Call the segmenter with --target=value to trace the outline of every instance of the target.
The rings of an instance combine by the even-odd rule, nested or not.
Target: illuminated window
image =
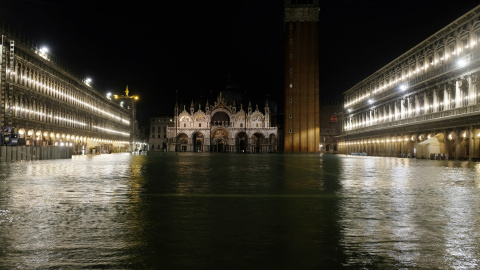
[[[443,50],[441,50],[438,52],[438,56],[440,60],[442,60],[444,56],[444,54]]]
[[[449,47],[449,54],[455,54],[455,44],[450,44]]]

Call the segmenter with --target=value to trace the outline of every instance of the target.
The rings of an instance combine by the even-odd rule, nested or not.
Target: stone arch
[[[236,152],[238,152],[242,153],[247,152],[248,148],[248,135],[246,134],[247,133],[243,131],[241,132],[240,132],[235,136],[235,140]]]
[[[36,130],[34,136],[35,136],[34,141],[35,141],[35,145],[42,145],[43,137],[43,132],[40,130]]]
[[[17,132],[18,144],[21,145],[25,145],[26,143],[26,130],[24,128],[20,128],[19,130],[15,132]]]
[[[188,138],[187,134],[183,133],[181,133],[176,136],[176,151],[185,152],[188,150]]]
[[[229,134],[227,130],[223,128],[217,128],[213,130],[212,129],[211,138],[211,145],[212,149],[210,150],[213,152],[224,152],[229,151],[229,147],[230,147],[228,143]]]
[[[32,142],[34,142],[35,135],[35,131],[32,129],[28,129],[30,130],[26,131],[25,142],[26,145],[31,145]]]
[[[228,126],[230,122],[231,117],[230,116],[228,113],[222,110],[215,113],[211,118],[211,126]]]
[[[255,132],[251,137],[251,139],[253,147],[254,147],[253,152],[259,153],[265,150],[263,149],[262,149],[265,144],[265,135],[259,132]]]
[[[205,150],[203,149],[205,144],[204,141],[204,134],[200,132],[195,132],[197,133],[192,134],[192,140],[194,151],[198,152],[202,152]]]

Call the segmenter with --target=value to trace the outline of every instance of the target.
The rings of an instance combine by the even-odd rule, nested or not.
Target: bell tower
[[[284,152],[319,152],[320,138],[320,111],[319,88],[319,36],[318,21],[319,5],[318,0],[284,0],[284,7],[285,67],[284,100]]]

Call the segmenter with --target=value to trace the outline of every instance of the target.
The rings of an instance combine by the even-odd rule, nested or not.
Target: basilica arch
[[[203,134],[200,132],[195,132],[192,137],[192,139],[194,151],[199,152],[203,152],[204,150],[204,144],[205,146],[204,139],[204,134]]]
[[[180,134],[178,134],[176,138],[176,147],[177,147],[176,151],[181,152],[185,152],[189,150],[188,147],[189,143],[189,139],[187,135],[188,134],[182,133]]]
[[[217,112],[212,116],[211,121],[211,125],[214,126],[228,126],[230,122],[230,115],[223,109],[219,109],[221,110]]]
[[[237,134],[235,138],[235,148],[236,152],[243,153],[247,152],[248,144],[248,137],[246,133],[242,131]]]
[[[256,132],[258,133],[254,133],[251,138],[253,151],[252,152],[258,153],[262,152],[263,149],[262,149],[265,145],[265,137],[262,133]]]
[[[229,137],[228,139],[229,134],[226,128],[218,128],[213,131],[212,130],[211,143],[211,151],[214,152],[230,152]]]

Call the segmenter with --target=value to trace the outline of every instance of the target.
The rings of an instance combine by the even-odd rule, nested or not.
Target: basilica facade
[[[178,104],[175,105],[174,126],[167,128],[168,151],[191,152],[226,152],[249,153],[268,153],[277,152],[278,131],[276,127],[271,127],[271,112],[267,100],[262,113],[257,104],[254,109],[249,101],[247,108],[243,108],[243,104],[237,105],[235,99],[227,101],[221,91],[212,105],[207,100],[203,109],[200,103],[196,104],[192,101],[189,108],[184,105],[182,109]]]

